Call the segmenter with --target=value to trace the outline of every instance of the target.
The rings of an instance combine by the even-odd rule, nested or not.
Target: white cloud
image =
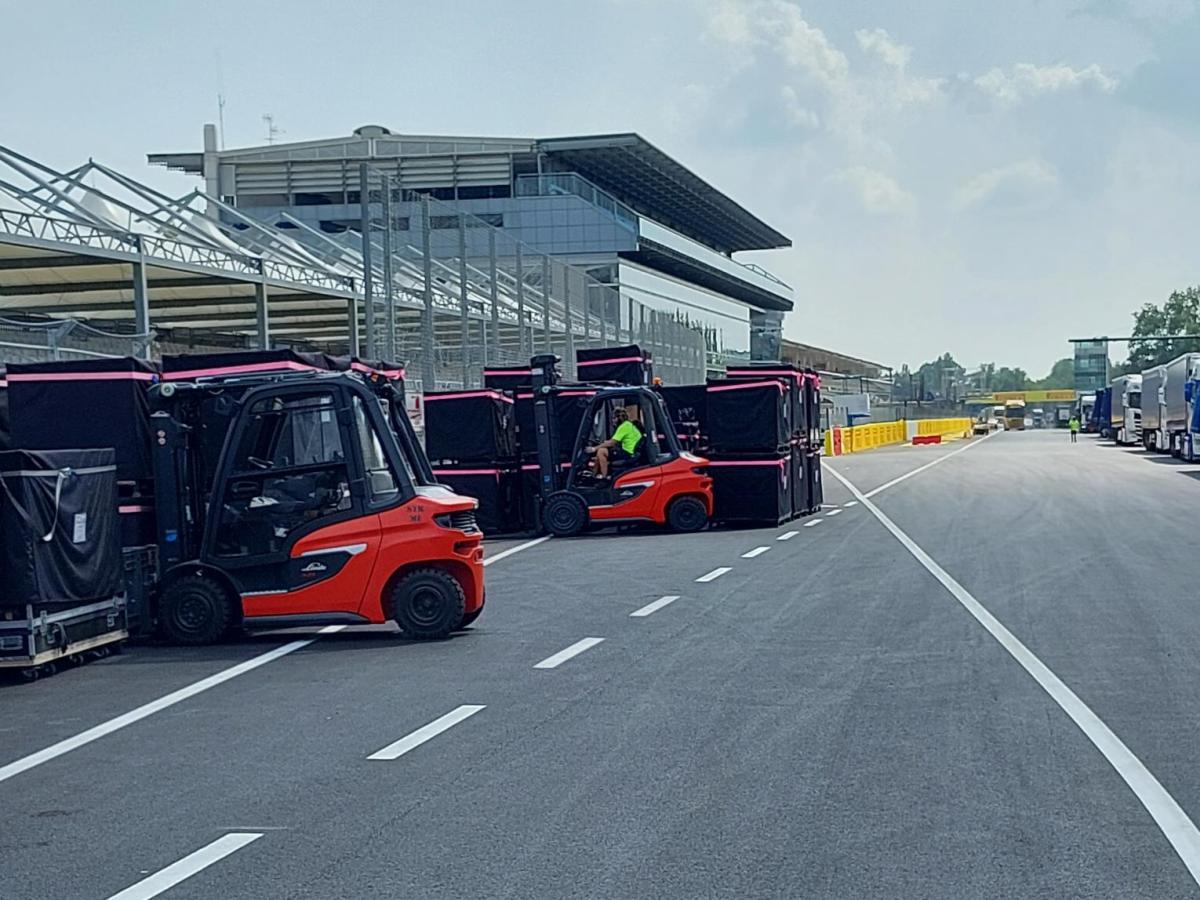
[[[867,212],[878,215],[909,215],[916,211],[916,199],[893,178],[885,173],[866,166],[853,166],[839,170],[832,179],[849,187],[863,207]]]
[[[974,85],[1004,106],[1013,106],[1027,99],[1046,94],[1076,90],[1090,87],[1105,93],[1112,93],[1118,85],[1118,81],[1104,72],[1098,65],[1093,64],[1081,69],[1075,69],[1065,64],[1039,66],[1029,63],[1020,63],[1013,66],[1010,73],[996,67],[974,79]]]
[[[912,48],[894,41],[886,30],[879,28],[872,30],[860,29],[855,34],[859,46],[864,52],[876,55],[887,65],[900,69],[905,69],[912,55]]]
[[[1036,159],[1027,159],[982,172],[964,182],[954,193],[954,207],[960,211],[981,207],[1004,208],[1020,208],[1036,205],[1048,198],[1058,186],[1058,176],[1054,169],[1043,161]]]
[[[735,47],[748,48],[754,44],[755,40],[745,4],[731,0],[727,0],[717,4],[708,21],[708,35]]]

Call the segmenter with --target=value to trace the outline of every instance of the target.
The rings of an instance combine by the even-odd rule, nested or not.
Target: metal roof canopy
[[[198,191],[175,200],[94,161],[62,173],[0,145],[0,315],[27,315],[35,319],[84,319],[133,326],[135,338],[143,339],[143,353],[147,354],[154,327],[186,327],[253,336],[256,345],[269,346],[272,331],[289,332],[292,324],[307,317],[324,318],[340,325],[339,338],[351,336],[350,317],[356,296],[353,269],[323,261],[289,238],[250,219],[233,228],[208,212],[213,199]]]
[[[539,140],[538,149],[563,161],[567,166],[614,193],[624,202],[641,212],[694,237],[722,252],[791,247],[791,240],[634,132]]]

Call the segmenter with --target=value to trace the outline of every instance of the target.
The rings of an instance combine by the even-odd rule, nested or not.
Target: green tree
[[[1182,291],[1174,291],[1161,306],[1148,302],[1133,315],[1135,324],[1132,336],[1200,334],[1200,288],[1190,286]],[[1184,340],[1135,340],[1130,342],[1127,365],[1131,371],[1136,372],[1167,362],[1185,352],[1200,352],[1200,339]]]
[[[1029,383],[1029,387],[1033,389],[1047,390],[1074,389],[1074,360],[1070,357],[1058,359],[1053,365],[1049,374],[1044,378]]]
[[[1027,389],[1029,382],[1028,374],[1022,368],[999,367],[993,374],[991,380],[993,392],[1002,391],[1021,391]]]

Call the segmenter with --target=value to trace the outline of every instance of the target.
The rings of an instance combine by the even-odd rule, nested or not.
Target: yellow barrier
[[[861,452],[883,446],[901,444],[907,441],[908,424],[904,419],[894,422],[869,424],[827,430],[825,437],[825,455],[832,456]],[[916,419],[916,434],[921,436],[938,435],[945,437],[970,437],[972,432],[972,420],[968,418]]]

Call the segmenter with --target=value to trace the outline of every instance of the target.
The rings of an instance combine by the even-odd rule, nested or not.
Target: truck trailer
[[[1189,384],[1200,378],[1200,353],[1192,352],[1183,354],[1166,364],[1166,381],[1164,390],[1163,419],[1164,442],[1157,448],[1178,457],[1186,456],[1190,460],[1194,458],[1192,434],[1190,428],[1194,402],[1194,390],[1189,388]]]
[[[1142,427],[1141,414],[1141,398],[1142,376],[1138,374],[1128,374],[1113,379],[1111,387],[1109,431],[1116,444],[1125,445],[1137,444],[1140,440]]]
[[[1167,365],[1159,365],[1143,371],[1141,375],[1141,439],[1143,447],[1148,451],[1168,452],[1170,442],[1166,425],[1165,395],[1167,382]]]

